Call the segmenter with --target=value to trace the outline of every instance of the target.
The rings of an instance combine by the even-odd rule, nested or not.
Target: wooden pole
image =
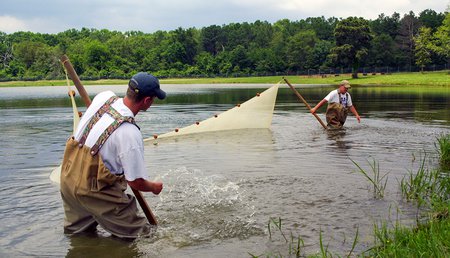
[[[309,110],[310,111],[311,111],[311,107],[301,95],[290,83],[287,79],[283,77],[284,80],[288,85],[294,93],[306,106]],[[311,114],[317,119],[324,129],[327,129],[327,127],[320,118],[317,114],[313,113]]]
[[[79,79],[77,74],[74,69],[70,61],[66,55],[62,55],[61,61],[66,69],[70,77],[74,83],[79,93],[88,108],[91,103],[91,101],[84,87]],[[135,189],[130,186],[136,198],[144,213],[150,224],[154,225],[158,225],[156,219],[154,215],[150,209],[146,201],[142,195],[141,192]]]
[[[130,186],[130,187],[134,194],[146,217],[151,225],[157,225],[156,217],[155,217],[143,196],[142,196],[141,192],[135,189]]]
[[[79,93],[87,107],[89,107],[91,103],[91,101],[88,94],[87,93],[78,76],[71,63],[69,59],[66,55],[63,55],[60,60],[65,68],[69,76],[72,80]]]

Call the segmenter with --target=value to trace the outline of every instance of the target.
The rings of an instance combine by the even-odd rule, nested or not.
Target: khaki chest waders
[[[72,137],[67,141],[61,171],[61,195],[63,200],[65,215],[64,232],[69,233],[79,233],[94,229],[98,224],[115,236],[127,238],[135,238],[141,234],[148,232],[149,226],[144,217],[139,216],[135,198],[125,192],[127,185],[124,175],[113,175],[106,167],[100,155],[99,151],[108,138],[122,123],[127,122],[135,124],[133,117],[124,117],[110,106],[118,97],[112,97],[97,111],[86,127],[79,142]],[[104,114],[110,114],[115,120],[102,134],[91,148],[84,145],[91,130]]]

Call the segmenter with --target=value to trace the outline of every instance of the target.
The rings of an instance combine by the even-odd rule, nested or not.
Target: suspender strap
[[[87,125],[84,130],[81,138],[79,142],[82,145],[84,145],[89,133],[93,127],[98,121],[110,106],[111,104],[117,100],[117,96],[113,96],[107,100],[104,104],[93,116]]]
[[[343,104],[343,103],[340,92],[339,91],[338,89],[337,91],[339,99],[339,102],[342,106]],[[348,102],[348,93],[344,93],[346,94],[346,98],[347,100],[344,107],[347,108]]]
[[[115,121],[109,125],[106,129],[100,136],[96,142],[91,148],[91,155],[96,155],[106,141],[109,137],[122,123],[127,122],[131,123],[137,126],[135,123],[134,118],[130,116],[123,116],[116,110],[111,106],[118,98],[117,96],[113,96],[107,100],[103,106],[95,113],[86,127],[81,138],[79,142],[83,146],[91,130],[94,126],[100,119],[105,113],[110,115]]]

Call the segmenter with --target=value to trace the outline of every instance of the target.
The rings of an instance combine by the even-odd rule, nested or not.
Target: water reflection
[[[415,86],[411,87],[405,86],[360,86],[351,88],[352,99],[359,112],[363,115],[374,117],[411,119],[432,124],[443,124],[450,125],[450,87]],[[251,98],[272,85],[235,85],[231,86],[217,85],[176,85],[166,84],[162,86],[167,92],[169,97],[163,101],[156,101],[154,105],[175,105],[224,104],[224,103],[233,105]],[[0,88],[0,109],[32,107],[70,107],[70,101],[67,97],[68,86],[54,86],[52,87],[28,87]],[[318,103],[331,90],[335,88],[334,86],[322,86],[318,85],[314,87],[302,85],[296,87],[310,104]],[[126,85],[105,85],[103,86],[86,86],[87,90],[92,98],[96,93],[106,90],[111,90],[120,96],[124,96]],[[298,102],[296,97],[287,86],[281,86],[278,93],[277,104]],[[302,105],[296,105],[296,109],[307,112],[306,108]],[[77,95],[76,99],[79,106],[83,106],[81,99]]]
[[[131,241],[127,241],[119,238],[113,237],[106,237],[101,235],[97,233],[93,233],[87,234],[81,234],[75,235],[68,237],[69,241],[69,247],[66,256],[68,258],[76,258],[83,257],[87,258],[108,257],[139,257],[140,253],[137,247],[136,242]]]
[[[332,143],[329,143],[333,146],[337,147],[336,150],[343,153],[347,153],[347,150],[351,148],[351,145],[347,143],[347,141],[345,138],[347,130],[345,127],[344,128],[338,129],[331,129],[325,130],[327,135],[327,139]]]

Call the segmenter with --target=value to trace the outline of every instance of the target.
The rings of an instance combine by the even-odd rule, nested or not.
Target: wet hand
[[[152,194],[153,192],[156,196],[157,195],[162,191],[163,187],[163,183],[161,182],[153,182],[152,185]]]
[[[128,184],[134,189],[140,191],[151,192],[157,195],[161,192],[163,187],[163,183],[158,181],[152,181],[146,180],[142,178],[139,178],[133,181],[128,181]]]
[[[358,115],[357,114],[356,118],[358,122],[359,124],[360,122],[360,116]]]

